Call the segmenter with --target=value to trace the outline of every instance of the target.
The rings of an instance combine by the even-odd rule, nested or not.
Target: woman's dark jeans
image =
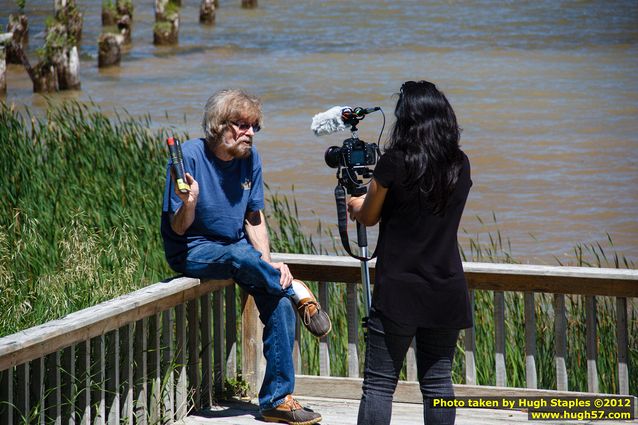
[[[454,408],[433,408],[429,405],[433,397],[450,397],[454,395],[451,377],[451,370],[459,329],[428,329],[398,324],[384,317],[372,309],[368,323],[368,330],[362,400],[359,408],[358,425],[390,425],[392,409],[392,399],[406,354],[413,338],[416,338],[416,351],[418,378],[423,397],[424,417],[424,425],[443,425],[454,424],[456,412]]]

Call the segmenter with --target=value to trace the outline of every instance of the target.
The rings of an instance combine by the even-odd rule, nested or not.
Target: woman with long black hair
[[[469,160],[459,146],[460,131],[454,111],[445,96],[432,83],[425,81],[409,81],[402,84],[395,111],[396,121],[384,153],[378,161],[366,197],[352,197],[347,204],[350,216],[369,227],[380,221],[375,282],[369,321],[363,389],[358,418],[358,425],[390,424],[393,396],[405,356],[411,342],[415,337],[418,378],[423,398],[425,424],[454,424],[456,409],[432,407],[432,398],[453,396],[451,372],[455,349],[460,329],[472,327],[472,317],[467,286],[457,245],[457,231],[471,185]]]

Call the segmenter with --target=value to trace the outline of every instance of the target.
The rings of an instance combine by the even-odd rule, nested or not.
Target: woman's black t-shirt
[[[377,250],[378,254],[373,300],[374,308],[390,319],[398,323],[428,328],[464,329],[472,326],[472,316],[467,285],[457,244],[457,233],[462,213],[472,184],[469,161],[465,153],[461,171],[454,191],[442,215],[433,215],[431,209],[416,188],[407,189],[405,185],[406,171],[402,152],[390,151],[381,156],[374,170],[374,177],[377,182],[388,189],[381,213],[380,231]]]

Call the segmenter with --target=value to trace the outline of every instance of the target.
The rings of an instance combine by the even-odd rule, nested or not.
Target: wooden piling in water
[[[104,33],[100,35],[98,42],[98,68],[119,65],[121,60],[121,47],[124,41],[121,35],[110,33]]]
[[[244,8],[250,9],[251,8],[256,8],[258,5],[258,0],[242,0],[241,7]]]
[[[6,34],[1,34],[0,37],[0,95],[6,94],[6,43],[11,41],[12,37],[11,32]]]
[[[215,8],[216,8],[214,0],[202,0],[200,7],[199,20],[200,24],[212,25],[215,21],[215,17],[216,13]]]
[[[7,25],[7,33],[12,33],[13,39],[14,41],[24,48],[28,42],[28,17],[23,14],[17,15],[9,14],[9,21]],[[13,64],[19,64],[21,63],[20,59],[10,43],[6,45],[6,63]]]
[[[179,5],[173,0],[155,0],[155,14],[156,22],[153,28],[153,43],[156,45],[170,45],[178,43],[179,25]]]

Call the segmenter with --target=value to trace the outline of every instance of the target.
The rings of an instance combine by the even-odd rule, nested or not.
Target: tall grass
[[[96,107],[72,102],[50,108],[45,118],[35,118],[0,102],[0,171],[2,175],[0,195],[0,307],[0,337],[48,321],[160,280],[173,273],[165,263],[159,231],[159,223],[166,157],[163,140],[174,131],[170,129],[150,130],[151,124],[149,117],[138,119],[121,113],[110,119]],[[301,230],[296,202],[278,194],[270,194],[266,210],[273,251],[317,254],[341,252],[337,246],[317,246],[314,238]],[[475,327],[477,346],[478,381],[482,384],[495,384],[494,356],[493,296],[492,291],[475,291]],[[506,362],[509,385],[525,386],[523,294],[506,293]],[[586,390],[584,298],[577,296],[567,296],[569,389]],[[601,392],[616,392],[615,302],[601,296],[598,303],[599,370]],[[551,294],[536,295],[537,338],[537,367],[540,387],[552,388],[556,385],[553,358],[553,311]],[[464,261],[516,262],[509,240],[500,233],[494,214],[490,223],[476,217],[489,231],[469,236],[468,244],[460,248]],[[346,284],[330,285],[330,310],[334,328],[329,337],[331,348],[331,373],[345,377],[347,370]],[[617,252],[610,237],[607,241],[576,245],[570,265],[635,268],[634,264]],[[302,372],[318,374],[318,341],[302,331]],[[638,369],[638,307],[632,298],[629,335],[630,371]],[[454,369],[454,381],[463,382],[463,345],[461,340]],[[630,373],[630,392],[638,394],[638,374]],[[315,234],[321,236],[330,232],[319,223]],[[359,290],[360,312],[363,316],[363,299]],[[361,354],[365,342],[360,338]]]
[[[37,118],[19,113],[10,106],[0,102],[0,168],[2,179],[0,208],[0,308],[11,313],[0,315],[0,335],[7,335],[25,327],[41,323],[161,279],[171,273],[164,260],[160,236],[158,231],[166,156],[162,142],[170,130],[149,131],[150,118],[135,119],[122,114],[110,119],[95,107],[72,102],[48,109],[47,117]]]

